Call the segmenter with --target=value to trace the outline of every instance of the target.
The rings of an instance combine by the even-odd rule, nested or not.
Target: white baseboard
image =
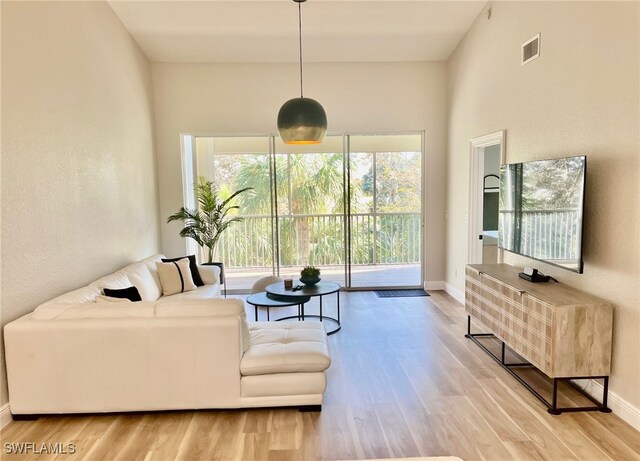
[[[461,291],[456,288],[452,285],[446,282],[444,284],[444,290],[450,295],[458,301],[463,304],[465,303],[465,296],[464,292]]]
[[[432,290],[444,290],[444,282],[442,281],[424,281],[423,286],[425,291]]]
[[[640,409],[634,406],[615,393],[609,390],[608,395],[608,407],[619,417],[640,432]],[[575,383],[581,387],[583,387],[586,392],[599,401],[601,401],[604,386],[598,381],[591,379],[586,380],[574,380]]]
[[[9,424],[12,420],[9,403],[7,403],[1,407],[0,408],[0,429]]]

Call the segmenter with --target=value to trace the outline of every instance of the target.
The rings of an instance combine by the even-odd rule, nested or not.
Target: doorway
[[[470,150],[470,169],[469,252],[469,263],[476,264],[495,264],[499,262],[498,241],[498,230],[499,174],[500,166],[505,160],[505,130],[472,139]]]

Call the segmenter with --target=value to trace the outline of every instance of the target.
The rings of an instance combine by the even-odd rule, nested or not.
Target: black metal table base
[[[341,325],[338,319],[326,315],[304,314],[304,304],[299,307],[298,315],[293,315],[280,318],[275,321],[280,321],[294,319],[301,320],[303,321],[307,318],[318,318],[322,322],[325,320],[335,323],[338,327],[327,332],[327,337],[336,333],[341,330]]]
[[[340,290],[335,292],[337,297],[337,318],[331,317],[323,314],[323,295],[319,295],[319,315],[311,314],[304,314],[304,304],[299,305],[297,316],[293,315],[280,318],[275,321],[279,321],[295,319],[304,321],[307,318],[317,318],[322,322],[326,320],[334,323],[338,326],[332,330],[326,332],[327,336],[333,335],[334,334],[341,330],[340,313]]]
[[[327,336],[333,335],[334,334],[341,330],[341,325],[340,323],[336,318],[330,317],[326,315],[321,316],[319,315],[304,315],[304,318],[318,318],[322,323],[326,320],[334,323],[338,326],[334,329],[329,331],[327,331]]]
[[[263,307],[266,309],[267,317],[267,321],[270,321],[270,307],[285,307],[283,306],[278,306],[258,305],[254,305],[255,313],[254,315],[256,323],[258,320],[258,313],[259,307]],[[294,319],[302,320],[303,304],[297,305],[298,311],[298,316],[289,316],[278,319],[276,321],[291,319],[296,318]]]
[[[476,338],[489,337],[493,337],[499,340],[493,333],[471,333],[471,317],[468,315],[467,330],[465,337],[470,339],[482,349],[504,369],[546,406],[548,413],[555,415],[559,415],[564,412],[599,411],[605,413],[609,413],[612,411],[607,406],[609,376],[556,377],[552,378],[553,384],[552,400],[550,402],[520,376],[511,369],[516,368],[521,368],[528,367],[535,368],[535,366],[529,363],[506,363],[505,359],[506,351],[506,344],[500,340],[501,344],[501,357],[497,356]],[[558,407],[558,384],[563,381],[567,383],[596,405],[593,406],[565,407]],[[602,403],[579,387],[572,381],[578,379],[603,379],[603,392]]]

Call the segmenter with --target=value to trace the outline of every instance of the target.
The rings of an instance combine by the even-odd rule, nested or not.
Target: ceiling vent
[[[540,35],[539,33],[534,36],[522,44],[521,65],[524,65],[537,58],[540,54]]]

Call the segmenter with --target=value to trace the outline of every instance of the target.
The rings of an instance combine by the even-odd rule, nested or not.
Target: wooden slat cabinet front
[[[611,304],[585,293],[560,284],[552,283],[530,283],[518,277],[519,269],[505,264],[489,265],[468,265],[466,269],[465,308],[468,314],[483,325],[516,352],[551,378],[568,377],[609,376],[611,361],[613,309]]]

